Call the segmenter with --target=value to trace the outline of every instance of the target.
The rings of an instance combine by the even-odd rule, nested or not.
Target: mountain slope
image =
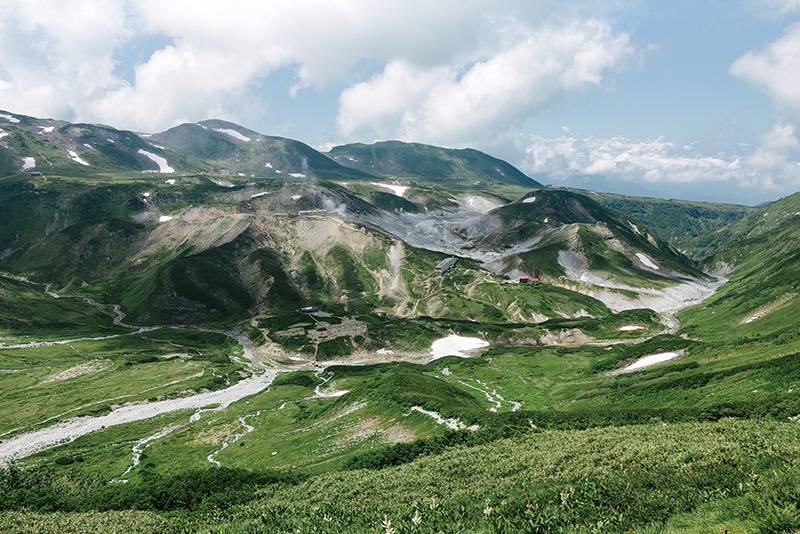
[[[715,337],[733,334],[747,338],[771,338],[776,343],[783,343],[797,335],[798,330],[795,318],[800,315],[800,284],[800,194],[797,193],[756,209],[743,219],[705,237],[697,240],[698,250],[707,251],[718,250],[704,259],[706,269],[727,275],[729,281],[715,295],[701,306],[686,310],[682,316],[696,332]]]
[[[35,172],[73,176],[91,176],[107,172],[186,173],[211,172],[218,174],[241,174],[267,176],[319,177],[361,179],[370,177],[359,171],[343,167],[307,145],[288,139],[265,136],[226,121],[210,120],[195,124],[184,124],[158,134],[138,134],[101,125],[79,124],[0,113],[0,169],[0,177]]]
[[[572,190],[590,197],[609,209],[616,211],[644,224],[655,234],[681,250],[691,258],[696,259],[693,248],[688,245],[699,237],[726,226],[744,217],[755,209],[747,206],[668,199],[635,197],[579,190]]]
[[[352,179],[363,178],[363,174],[341,166],[323,154],[300,142],[278,137],[265,136],[229,122],[218,120],[207,120],[194,124],[183,124],[166,131],[152,136],[152,140],[167,147],[190,155],[209,164],[219,172],[240,173],[259,175],[271,175],[282,174],[302,177],[313,175],[326,178],[345,177]]]
[[[508,163],[473,149],[450,149],[415,143],[405,143],[397,141],[385,141],[371,145],[353,144],[334,147],[328,154],[340,164],[391,178],[419,179],[442,186],[467,190],[487,191],[498,186],[519,186],[525,188],[540,188],[541,184],[530,178]]]

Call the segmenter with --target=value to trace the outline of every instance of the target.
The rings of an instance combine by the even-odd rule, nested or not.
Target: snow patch
[[[40,127],[42,131],[39,133],[52,133],[54,130],[54,126],[49,126],[47,127],[43,126],[39,126],[39,129]]]
[[[302,173],[290,173],[289,176],[297,178],[306,178],[306,175]]]
[[[377,354],[384,355],[394,354],[393,353],[393,351],[385,348],[380,348],[382,349],[376,350]]]
[[[1,128],[0,130],[0,139],[4,137],[9,135],[9,133],[8,132],[4,132]]]
[[[549,218],[546,217],[543,222],[545,223],[549,223]]]
[[[266,162],[265,164],[265,168],[271,168],[269,169],[273,168],[273,166],[270,162]]]
[[[296,201],[303,197],[300,195],[292,195],[290,198]]]
[[[82,165],[86,166],[90,166],[90,164],[81,158],[79,156],[75,151],[69,150],[67,151],[72,160]]]
[[[22,169],[23,171],[34,168],[36,167],[35,158],[31,157],[25,157],[24,160]]]
[[[468,427],[462,422],[455,418],[444,419],[441,415],[436,412],[426,410],[418,406],[413,406],[408,414],[404,414],[407,416],[411,414],[411,412],[415,411],[432,418],[440,425],[444,424],[449,428],[453,430],[460,430],[467,429],[472,431],[476,431],[480,428],[476,425]]]
[[[636,255],[639,260],[646,266],[652,269],[659,270],[660,268],[659,266],[655,264],[652,260],[643,254],[637,252]]]
[[[18,123],[21,121],[15,117],[12,116],[7,114],[0,114],[0,118],[5,119],[10,122],[13,123]]]
[[[173,216],[169,216],[163,215],[159,217],[159,222],[161,223],[169,221],[175,218]]]
[[[173,173],[175,172],[173,168],[169,166],[166,159],[160,156],[142,149],[138,149],[138,153],[145,156],[158,165],[160,173]]]
[[[434,359],[452,355],[452,356],[467,357],[464,351],[482,348],[489,346],[489,342],[476,338],[464,337],[453,334],[444,338],[434,341],[431,346],[431,354]]]
[[[213,130],[219,132],[232,137],[241,141],[248,142],[252,139],[248,137],[235,130],[231,129],[226,129],[218,128]]]
[[[536,201],[536,196],[532,196],[534,197],[530,197],[523,200],[522,203],[532,203]]]
[[[627,326],[623,326],[618,329],[618,330],[623,332],[634,331],[647,330],[647,328],[640,326],[633,325],[629,325]]]
[[[502,203],[494,201],[485,197],[468,195],[462,199],[462,202],[472,209],[481,213],[487,213],[494,209],[503,205]]]
[[[258,193],[251,195],[251,199],[267,195],[270,193],[268,192],[261,192],[259,193]]]
[[[683,354],[684,351],[680,351],[676,352],[668,352],[660,353],[643,357],[622,370],[622,372],[628,372],[671,360]]]
[[[402,186],[382,183],[372,182],[371,185],[385,188],[391,190],[396,196],[403,197],[408,188],[407,186]]]
[[[176,182],[176,180],[174,179],[167,179],[169,180],[165,180],[165,183],[170,185],[174,185]]]

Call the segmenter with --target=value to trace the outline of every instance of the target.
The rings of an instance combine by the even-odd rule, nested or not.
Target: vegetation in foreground
[[[0,522],[3,532],[107,532],[133,524],[138,532],[302,532],[417,532],[421,533],[570,532],[791,532],[800,527],[800,498],[796,490],[800,461],[799,431],[795,424],[758,421],[722,421],[710,423],[657,424],[576,430],[535,431],[482,445],[455,448],[398,467],[330,473],[309,478],[281,471],[253,472],[218,468],[166,478],[158,477],[112,490],[67,469],[57,473],[48,468],[4,470],[0,483],[3,511]]]

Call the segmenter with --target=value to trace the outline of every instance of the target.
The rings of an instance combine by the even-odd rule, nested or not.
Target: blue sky
[[[260,133],[290,137],[322,149],[341,143],[397,139],[454,147],[474,147],[511,162],[530,175],[547,182],[634,194],[737,202],[751,205],[800,191],[800,0],[687,1],[552,0],[409,0],[403,3],[374,0],[231,0],[224,2],[141,0],[2,0],[3,16],[0,20],[0,109],[33,116],[103,124],[144,132],[162,131],[177,124],[212,118],[228,119]]]

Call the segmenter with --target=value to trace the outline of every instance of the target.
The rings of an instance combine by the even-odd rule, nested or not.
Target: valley
[[[506,163],[476,151],[395,142],[337,147],[326,155],[296,141],[262,135],[221,120],[183,125],[153,136],[3,113],[2,164],[6,177],[0,180],[0,420],[0,530],[12,532],[262,532],[789,532],[800,527],[800,503],[793,488],[800,463],[800,359],[799,299],[800,199],[796,194],[758,208],[639,199],[542,186]]]

